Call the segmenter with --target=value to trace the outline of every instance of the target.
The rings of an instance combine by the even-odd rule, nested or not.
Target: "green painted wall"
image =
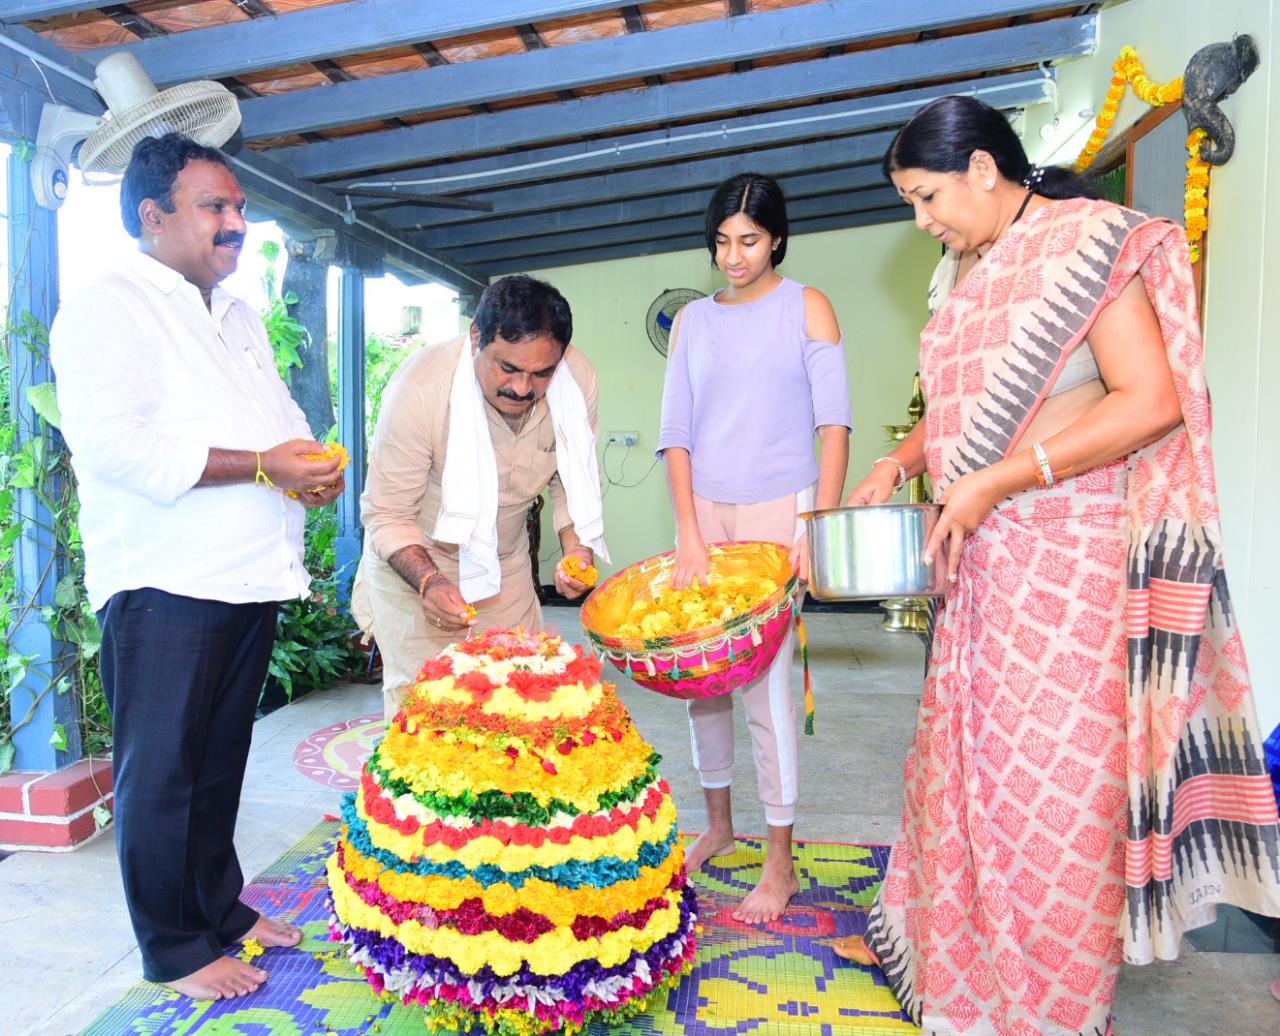
[[[574,314],[575,342],[595,363],[601,383],[600,421],[603,440],[609,430],[639,432],[637,447],[606,446],[602,451],[608,480],[605,499],[607,537],[614,563],[605,572],[672,548],[673,528],[664,473],[653,452],[659,428],[664,359],[651,345],[643,323],[650,304],[665,288],[686,287],[709,293],[724,284],[705,251],[685,252],[528,272],[552,281],[566,296]],[[793,237],[781,273],[825,292],[833,302],[844,336],[855,428],[851,443],[850,484],[860,478],[874,458],[886,452],[882,424],[904,422],[917,360],[919,330],[927,318],[924,293],[938,253],[936,245],[909,222]],[[542,576],[547,581],[558,553],[558,544],[544,525]]]
[[[1136,47],[1152,79],[1162,82],[1181,75],[1189,58],[1202,46],[1246,33],[1252,35],[1261,55],[1260,69],[1221,106],[1235,128],[1238,143],[1232,160],[1212,173],[1204,313],[1206,366],[1214,407],[1214,444],[1228,575],[1250,662],[1261,725],[1266,733],[1280,724],[1280,606],[1280,557],[1275,538],[1280,494],[1274,447],[1280,435],[1280,261],[1270,257],[1280,225],[1280,138],[1272,127],[1280,126],[1280,27],[1274,0],[1126,0],[1103,9],[1098,53],[1059,67],[1063,137],[1042,142],[1038,127],[1053,114],[1044,105],[1028,119],[1026,140],[1038,146],[1031,153],[1042,158],[1057,148],[1053,161],[1072,162],[1088,134],[1077,114],[1085,107],[1101,108],[1116,55],[1125,44]],[[1122,105],[1112,133],[1118,133],[1150,110],[1130,92]]]

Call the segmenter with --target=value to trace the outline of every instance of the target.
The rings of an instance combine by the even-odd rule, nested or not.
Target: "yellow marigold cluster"
[[[1176,102],[1182,99],[1183,82],[1181,76],[1163,84],[1158,84],[1149,78],[1135,48],[1125,47],[1121,51],[1115,67],[1132,85],[1139,98],[1150,105],[1157,107]]]
[[[633,602],[625,619],[617,628],[617,637],[651,639],[672,636],[716,625],[736,614],[749,611],[778,590],[778,582],[766,576],[731,574],[712,578],[707,585],[696,582],[683,590],[665,589],[651,598],[638,599]]]
[[[1210,165],[1201,158],[1201,144],[1209,137],[1204,129],[1196,128],[1188,137],[1186,143],[1189,158],[1186,164],[1187,172],[1184,191],[1185,201],[1184,211],[1186,232],[1189,244],[1190,259],[1193,264],[1201,259],[1201,243],[1208,226],[1207,214],[1210,177]]]
[[[342,472],[350,462],[350,454],[342,443],[333,442],[324,444],[324,449],[318,453],[304,454],[305,458],[309,460],[320,460],[337,459],[339,463],[338,472]],[[332,483],[328,485],[318,485],[308,489],[307,493],[319,493],[331,487]],[[288,488],[286,495],[293,499],[299,499],[300,495],[297,491]]]
[[[1148,104],[1157,107],[1181,100],[1183,84],[1181,76],[1161,85],[1150,79],[1135,49],[1131,47],[1123,47],[1113,66],[1113,76],[1103,105],[1096,118],[1095,127],[1073,166],[1079,173],[1090,167],[1105,143],[1112,127],[1127,84],[1131,84],[1138,97]]]
[[[339,463],[338,472],[343,471],[350,461],[350,455],[345,446],[340,443],[335,442],[326,444],[321,452],[305,455],[306,459],[313,460],[322,460],[337,459]]]
[[[584,565],[581,558],[575,554],[566,554],[560,564],[565,575],[589,586],[594,586],[598,579],[598,569],[593,565]]]

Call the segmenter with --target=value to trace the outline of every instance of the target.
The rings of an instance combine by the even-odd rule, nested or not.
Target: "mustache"
[[[215,236],[214,243],[215,247],[227,244],[234,244],[238,246],[243,244],[245,237],[244,233],[232,232],[220,232]]]
[[[518,402],[531,402],[536,398],[532,390],[526,394],[522,395],[518,395],[506,387],[497,389],[497,395]]]

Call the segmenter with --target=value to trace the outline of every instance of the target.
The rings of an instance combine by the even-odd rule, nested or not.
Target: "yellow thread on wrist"
[[[272,489],[276,488],[274,483],[265,472],[262,467],[262,461],[260,452],[255,451],[256,462],[257,468],[255,478],[255,484],[263,484]]]

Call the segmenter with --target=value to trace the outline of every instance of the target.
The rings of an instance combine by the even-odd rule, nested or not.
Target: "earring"
[[[995,185],[994,179],[988,179],[984,185],[985,189],[989,191],[993,189]]]

